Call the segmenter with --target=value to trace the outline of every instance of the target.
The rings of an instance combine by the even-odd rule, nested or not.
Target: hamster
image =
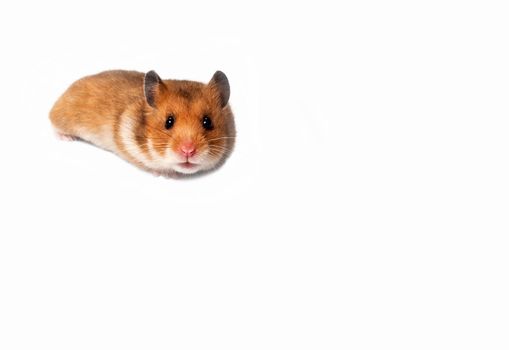
[[[216,72],[208,84],[183,80],[162,80],[155,71],[150,71],[146,74],[134,71],[114,70],[88,76],[74,82],[56,102],[50,112],[50,120],[56,132],[62,139],[69,140],[81,139],[112,152],[140,168],[159,175],[193,174],[213,169],[223,164],[232,151],[236,135],[233,115],[229,105],[230,87],[226,75],[220,71]]]

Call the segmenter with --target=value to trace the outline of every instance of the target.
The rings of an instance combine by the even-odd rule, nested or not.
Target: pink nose
[[[193,142],[185,142],[181,144],[180,149],[181,154],[187,158],[192,157],[196,152],[196,148]]]

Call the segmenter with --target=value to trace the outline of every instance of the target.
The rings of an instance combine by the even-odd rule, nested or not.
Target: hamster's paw
[[[79,139],[78,137],[71,135],[60,133],[61,132],[56,132],[56,134],[57,138],[63,141],[75,141]]]
[[[162,172],[157,170],[151,170],[153,169],[147,171],[153,175],[153,176],[158,177],[164,174]]]

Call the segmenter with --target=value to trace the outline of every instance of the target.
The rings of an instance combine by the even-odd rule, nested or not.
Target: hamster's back
[[[113,70],[82,78],[73,83],[57,101],[50,112],[50,120],[59,133],[66,135],[74,135],[110,150],[114,150],[113,137],[113,127],[116,120],[129,106],[143,101],[143,84],[144,74],[139,72],[131,71]]]

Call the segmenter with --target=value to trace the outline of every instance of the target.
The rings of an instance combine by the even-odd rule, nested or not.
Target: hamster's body
[[[188,81],[172,80],[161,80],[157,74],[152,71],[146,74],[138,72],[117,70],[105,72],[83,78],[73,83],[55,104],[50,113],[50,119],[57,132],[68,139],[79,138],[90,142],[100,147],[113,152],[139,167],[153,172],[170,174],[176,172],[188,174],[211,169],[222,163],[230,153],[234,144],[235,132],[233,116],[228,105],[229,93],[229,85],[226,76],[221,72],[217,72],[208,84]]]

